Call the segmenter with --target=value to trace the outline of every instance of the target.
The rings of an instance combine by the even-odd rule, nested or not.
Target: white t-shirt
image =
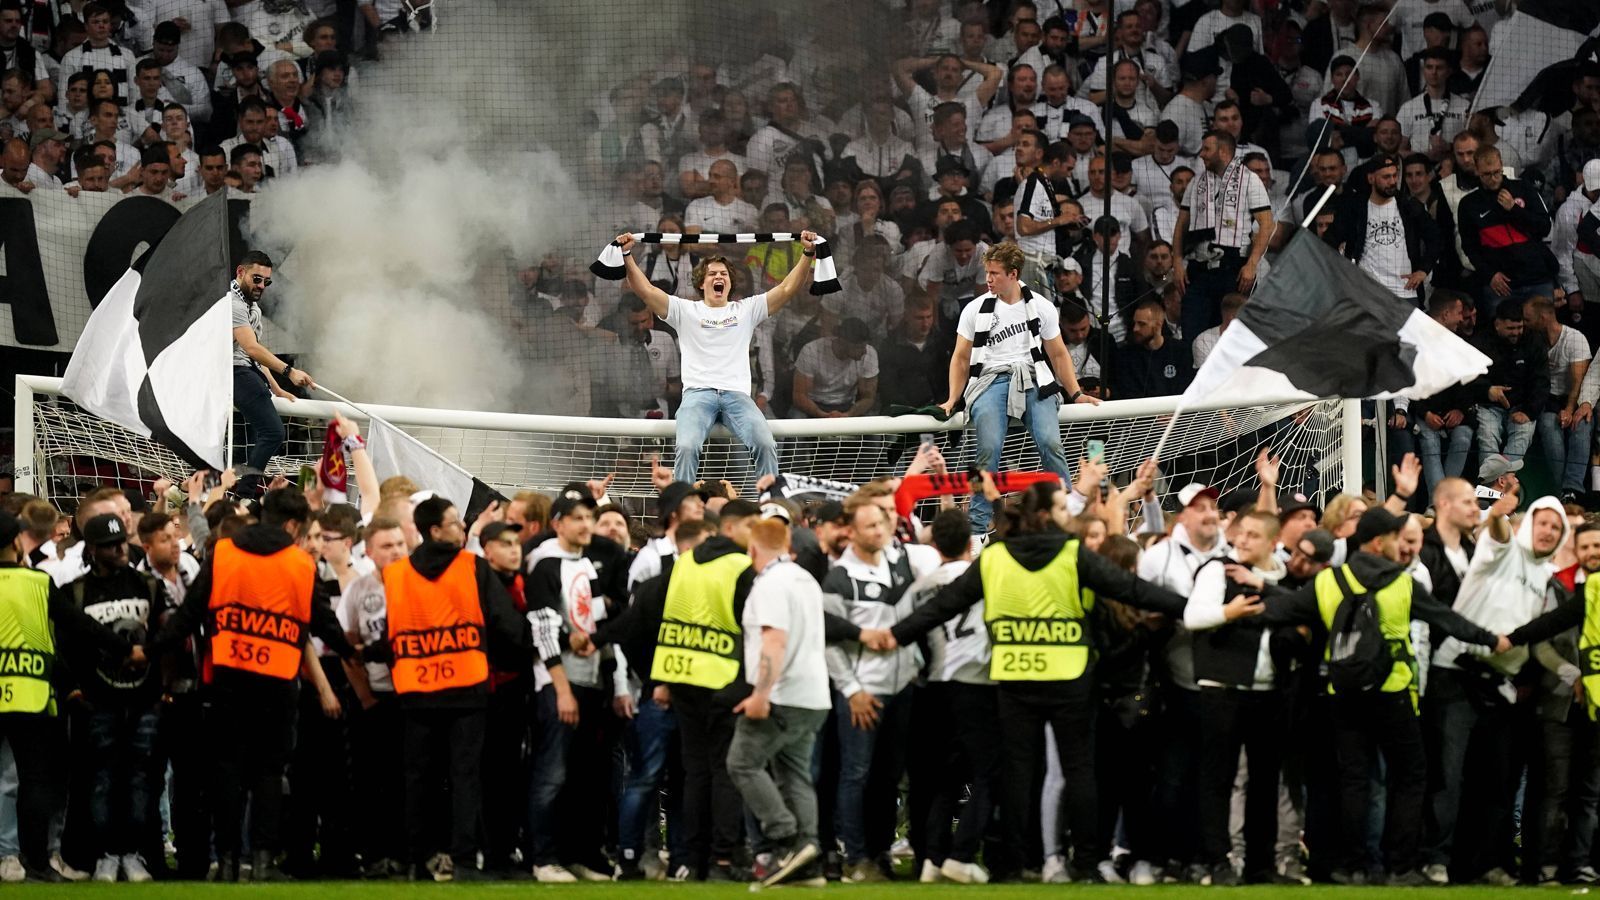
[[[786,641],[782,670],[778,673],[770,697],[774,705],[821,710],[832,707],[825,653],[822,592],[816,581],[803,569],[790,561],[780,561],[769,566],[756,578],[745,604],[741,624],[744,635],[745,666],[746,680],[754,686],[759,675],[762,644],[761,629],[766,626],[786,632]]]
[[[1583,334],[1570,326],[1562,325],[1560,334],[1554,345],[1548,350],[1548,368],[1551,396],[1566,396],[1571,388],[1570,379],[1570,367],[1573,363],[1588,361],[1590,357],[1589,346]]]
[[[1413,151],[1426,154],[1430,147],[1430,137],[1436,131],[1448,145],[1455,135],[1465,129],[1470,100],[1461,96],[1447,93],[1443,99],[1433,99],[1425,91],[1408,100],[1399,107],[1396,116],[1404,135]]]
[[[1405,282],[1412,270],[1406,247],[1406,237],[1397,200],[1379,206],[1369,200],[1367,226],[1360,268],[1367,272],[1398,297],[1414,297],[1415,293],[1406,291]]]
[[[896,327],[904,316],[905,303],[903,289],[887,274],[881,276],[870,290],[856,278],[847,274],[841,278],[841,292],[825,298],[822,303],[824,309],[841,319],[858,318],[876,334],[886,333]]]
[[[986,370],[1004,369],[1016,364],[1031,364],[1031,339],[1026,316],[1026,304],[1020,301],[1011,304],[1001,300],[995,304],[987,349]],[[1058,311],[1051,303],[1037,297],[1033,307],[1039,319],[1041,341],[1047,341],[1060,336]],[[971,341],[975,336],[978,311],[985,297],[990,295],[986,294],[969,302],[962,311],[958,323],[958,335]]]
[[[386,597],[381,574],[375,572],[356,579],[343,592],[340,599],[339,617],[360,639],[363,644],[371,644],[387,637],[387,614]],[[369,685],[373,691],[390,692],[394,690],[389,667],[384,663],[368,662],[365,667]]]
[[[1055,186],[1042,176],[1036,177],[1031,175],[1018,187],[1013,199],[1016,219],[1026,216],[1038,222],[1047,222],[1059,214],[1053,197]],[[1019,229],[1015,236],[1015,244],[1026,253],[1056,255],[1057,244],[1054,230],[1050,229],[1031,235],[1023,235]]]
[[[679,173],[695,171],[703,178],[709,179],[709,170],[712,164],[718,161],[726,160],[734,164],[739,175],[743,174],[747,167],[747,161],[745,157],[725,150],[721,153],[713,156],[698,150],[681,156],[679,163]]]
[[[1180,152],[1185,155],[1192,156],[1198,153],[1209,121],[1209,114],[1205,105],[1180,93],[1174,95],[1163,109],[1161,115],[1161,119],[1173,121],[1178,127]]]
[[[683,388],[705,388],[735,391],[749,395],[751,388],[749,349],[754,329],[768,317],[767,296],[764,292],[745,299],[732,301],[721,307],[711,307],[699,302],[671,296],[665,321],[677,331],[681,358]]]
[[[935,143],[932,131],[934,109],[946,102],[962,103],[966,110],[966,138],[970,142],[975,136],[984,111],[974,95],[960,94],[953,100],[942,100],[916,84],[907,98],[908,107],[912,115],[915,131],[914,136],[917,146],[925,150],[932,148]]]
[[[1231,17],[1219,10],[1213,10],[1203,15],[1194,26],[1188,46],[1188,52],[1194,52],[1211,47],[1221,33],[1234,25],[1245,24],[1251,29],[1254,40],[1254,48],[1257,53],[1263,52],[1263,26],[1260,17],[1255,13],[1246,11],[1237,17]]]
[[[833,350],[834,338],[820,338],[807,344],[797,356],[796,371],[812,379],[811,399],[821,406],[846,406],[858,400],[858,384],[861,378],[877,378],[879,371],[876,350],[869,345],[861,358],[853,360],[840,358]]]
[[[1400,32],[1401,44],[1400,51],[1407,58],[1425,48],[1426,44],[1423,32],[1423,20],[1432,13],[1445,13],[1456,27],[1463,30],[1473,24],[1473,15],[1460,0],[1397,0],[1393,7],[1390,22]]]
[[[704,233],[721,233],[728,234],[754,231],[760,219],[759,211],[751,204],[738,197],[725,205],[718,203],[711,195],[692,200],[687,207],[684,221],[686,227],[700,227]]]

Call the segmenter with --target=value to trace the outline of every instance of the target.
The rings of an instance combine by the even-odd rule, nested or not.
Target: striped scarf
[[[1223,248],[1238,249],[1248,246],[1254,219],[1243,205],[1245,201],[1245,178],[1256,177],[1243,165],[1242,159],[1235,157],[1220,175],[1215,175],[1208,169],[1202,172],[1193,188],[1195,200],[1189,227],[1195,238],[1209,241]]]
[[[712,245],[717,244],[752,244],[799,241],[799,233],[686,234],[645,232],[632,235],[636,241],[646,244]],[[816,254],[810,293],[819,297],[841,291],[831,250],[825,239],[819,237],[814,245]],[[610,281],[623,280],[625,273],[623,254],[619,244],[613,241],[604,248],[589,269],[599,278]]]
[[[1044,399],[1062,391],[1043,349],[1039,317],[1034,304],[1036,296],[1027,285],[1020,285],[1030,339],[1030,352],[1038,398]],[[979,298],[980,305],[974,325],[974,336],[970,359],[969,377],[976,380],[980,377],[987,361],[990,332],[995,319],[994,311],[999,299],[992,291]]]

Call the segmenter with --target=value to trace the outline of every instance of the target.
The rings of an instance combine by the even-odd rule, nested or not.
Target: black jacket
[[[627,603],[628,593],[627,577],[633,555],[628,548],[596,533],[582,555],[593,563],[598,576],[594,583],[595,594],[605,596],[608,614],[614,614]],[[555,532],[548,528],[523,543],[523,558],[528,559],[533,550],[548,540],[555,540]]]
[[[1551,229],[1551,215],[1541,195],[1524,180],[1503,179],[1502,188],[1511,193],[1516,202],[1510,210],[1503,209],[1497,201],[1497,193],[1481,188],[1462,198],[1456,218],[1463,249],[1479,275],[1486,281],[1496,273],[1503,273],[1514,287],[1554,281],[1557,274],[1556,260],[1544,242]]]
[[[1445,547],[1435,525],[1424,531],[1423,544],[1419,552],[1419,558],[1430,574],[1433,586],[1432,595],[1441,602],[1452,607],[1460,590],[1461,580],[1445,554]],[[1468,535],[1462,535],[1461,546],[1470,562],[1476,547]]]
[[[916,407],[943,402],[948,393],[949,363],[953,348],[946,336],[936,329],[927,337],[920,350],[896,330],[879,348],[879,379],[878,392],[881,406],[886,410],[898,405]]]
[[[1188,342],[1165,336],[1161,347],[1153,350],[1129,341],[1120,346],[1113,358],[1108,380],[1112,398],[1117,400],[1177,395],[1183,393],[1195,375],[1192,348]]]
[[[1309,625],[1315,632],[1325,633],[1326,627],[1323,621],[1314,582],[1291,592],[1271,585],[1263,589],[1264,610],[1257,620],[1263,625]],[[1411,617],[1446,635],[1468,643],[1493,647],[1497,640],[1497,636],[1463,617],[1441,602],[1420,585],[1414,583],[1411,601]],[[1403,573],[1403,567],[1387,558],[1364,552],[1356,552],[1349,557],[1348,564],[1355,578],[1369,593],[1375,593],[1388,585]]]
[[[147,646],[147,654],[153,657],[180,648],[185,639],[194,634],[209,634],[212,627],[209,609],[215,556],[203,560],[200,572],[188,589],[182,606],[177,609]],[[318,580],[313,589],[309,631],[342,658],[351,659],[356,653],[333,609],[325,585]],[[293,539],[282,528],[258,523],[241,530],[233,539],[235,546],[246,553],[258,556],[270,556],[293,544]],[[213,669],[213,683],[223,687],[280,688],[277,680],[223,667]],[[285,682],[280,686],[287,687],[293,683]]]
[[[1079,584],[1101,596],[1111,597],[1135,607],[1156,612],[1181,620],[1186,604],[1185,598],[1156,584],[1142,580],[1080,544],[1078,548],[1077,575]],[[976,562],[929,601],[892,627],[891,631],[900,646],[910,645],[934,628],[968,610],[984,596],[981,566]],[[1071,536],[1061,532],[1048,532],[1007,538],[1003,542],[1015,560],[1028,571],[1038,571],[1055,559]],[[1067,683],[1043,682],[1018,688],[1024,690],[1039,688],[1046,692],[1072,688],[1080,683],[1090,685],[1094,683],[1094,665],[1092,661],[1081,679]],[[1093,631],[1094,616],[1085,619],[1085,627]]]
[[[100,574],[92,570],[67,584],[52,587],[52,595],[126,638],[125,644],[142,643],[171,605],[166,589],[159,580],[127,566]],[[147,707],[159,701],[162,685],[160,667],[151,665],[136,670],[123,666],[126,645],[108,650],[84,641],[72,641],[58,647],[58,656],[65,660],[73,682],[91,704],[128,708]]]
[[[1535,419],[1543,410],[1549,395],[1548,348],[1543,336],[1525,328],[1520,340],[1514,344],[1501,337],[1491,323],[1473,338],[1472,344],[1492,360],[1488,373],[1471,383],[1479,405],[1491,405],[1487,391],[1494,386],[1506,387],[1510,413],[1522,412]]]
[[[1441,250],[1441,236],[1437,225],[1420,203],[1408,196],[1400,195],[1395,198],[1399,210],[1411,272],[1420,271],[1430,274],[1438,262]],[[1367,240],[1370,192],[1345,191],[1331,225],[1324,236],[1325,243],[1342,250],[1349,259],[1359,263],[1364,254]]]
[[[1131,324],[1132,306],[1146,290],[1137,265],[1128,255],[1114,254],[1112,267],[1111,316],[1119,318],[1126,324]],[[1100,321],[1104,298],[1101,293],[1103,286],[1092,286],[1091,276],[1094,259],[1103,253],[1090,241],[1081,245],[1073,257],[1081,268],[1084,278],[1077,294],[1096,321]]]

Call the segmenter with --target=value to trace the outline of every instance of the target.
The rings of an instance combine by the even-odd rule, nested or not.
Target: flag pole
[[[1184,409],[1181,400],[1168,421],[1152,455],[1152,460],[1160,461],[1162,452],[1175,429],[1176,425]],[[1311,209],[1302,223],[1301,229],[1309,228],[1322,208],[1332,196],[1337,187],[1329,184],[1318,201]]]
[[[427,445],[419,439],[336,392],[320,384],[315,384],[314,389],[326,394],[371,420],[380,422],[396,433],[401,435],[427,452],[468,478],[475,480],[475,476],[460,465],[446,457],[434,448]]]

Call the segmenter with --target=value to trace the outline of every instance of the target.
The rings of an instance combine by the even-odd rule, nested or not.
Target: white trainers
[[[919,876],[919,882],[924,883],[936,883],[943,880],[940,867],[934,864],[931,859],[925,859],[922,866]]]
[[[1436,863],[1427,865],[1422,870],[1424,875],[1428,881],[1438,885],[1446,885],[1450,884],[1447,866]]]
[[[153,877],[139,854],[125,854],[121,859],[121,866],[122,872],[127,881],[131,883],[141,883],[153,881]]]
[[[943,877],[951,881],[964,884],[985,884],[989,882],[989,875],[985,869],[976,863],[959,861],[952,858],[946,860],[939,870]]]
[[[542,883],[575,883],[578,879],[574,874],[558,864],[535,866],[532,871],[535,879]]]
[[[454,867],[453,858],[447,854],[439,853],[429,859],[425,866],[426,871],[430,874],[435,882],[449,882],[454,880]]]
[[[1040,880],[1044,883],[1070,883],[1070,876],[1067,870],[1064,856],[1057,854],[1047,858],[1042,869]]]
[[[1131,869],[1128,880],[1132,884],[1138,886],[1153,886],[1157,881],[1154,868],[1151,863],[1145,860],[1137,860]]]
[[[26,881],[26,871],[21,862],[19,857],[15,855],[0,858],[0,882],[11,883],[20,883]]]
[[[70,882],[81,882],[89,880],[91,874],[81,870],[77,870],[67,863],[59,853],[54,853],[51,858],[50,863],[51,868],[59,875]]]
[[[575,864],[568,868],[569,873],[579,880],[584,881],[597,882],[601,881],[610,882],[611,878],[609,875],[593,870],[588,867],[581,864]]]
[[[1108,859],[1100,862],[1096,868],[1102,880],[1108,884],[1122,884],[1126,881],[1117,870],[1114,862]]]
[[[120,858],[107,854],[97,861],[93,875],[93,881],[107,883],[117,883],[120,867]]]

